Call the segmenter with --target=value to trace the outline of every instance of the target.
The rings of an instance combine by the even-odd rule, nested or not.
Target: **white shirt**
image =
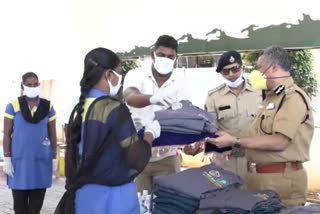
[[[159,87],[152,73],[151,64],[150,66],[137,68],[128,72],[125,77],[123,87],[123,91],[127,88],[132,87],[136,88],[143,94],[148,95],[152,95],[159,90],[163,91],[163,93],[169,94],[175,101],[187,100],[189,96],[188,89],[184,80],[184,75],[183,71],[174,69],[169,79],[159,88]],[[151,105],[141,108],[137,108],[128,106],[130,110],[132,119],[134,120],[136,128],[139,129],[154,118],[154,111],[165,110],[166,108],[165,106],[155,105]],[[176,149],[165,153],[160,157],[156,157],[156,153],[158,152],[158,148],[152,148],[152,157],[149,161],[157,161],[169,156],[176,155],[177,151]]]

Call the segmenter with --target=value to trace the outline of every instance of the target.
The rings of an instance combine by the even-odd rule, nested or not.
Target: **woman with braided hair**
[[[122,79],[121,72],[121,63],[119,58],[113,51],[103,48],[95,48],[86,55],[83,76],[80,82],[81,90],[81,94],[79,98],[79,102],[74,109],[70,117],[67,135],[66,168],[66,192],[58,205],[55,214],[100,214],[104,213],[131,214],[140,214],[136,185],[134,181],[136,177],[144,168],[148,162],[151,155],[151,147],[152,141],[160,135],[160,126],[158,121],[152,121],[145,127],[146,131],[143,139],[139,139],[137,135],[136,130],[131,119],[129,111],[125,105],[115,98],[120,88]]]

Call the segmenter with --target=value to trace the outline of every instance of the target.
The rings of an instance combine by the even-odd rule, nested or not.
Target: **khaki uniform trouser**
[[[223,169],[231,171],[236,174],[240,176],[243,180],[245,174],[248,172],[247,167],[247,161],[246,157],[232,157],[228,160],[224,160],[221,164],[219,159],[214,159],[213,162],[217,165],[221,166]]]
[[[283,205],[288,208],[289,208],[306,204],[307,192],[307,187],[308,183],[307,178],[307,173],[305,169],[302,169],[294,171],[290,168],[286,168],[284,173],[246,173],[244,181],[246,189],[255,191],[268,190],[273,190],[279,194]]]
[[[153,162],[149,162],[145,168],[140,174],[137,179],[137,182],[138,192],[142,192],[144,190],[148,190],[149,194],[152,192],[152,185],[153,177],[158,176],[168,175],[180,172],[181,168],[181,161],[180,156],[174,155],[175,156],[170,156],[158,161]]]

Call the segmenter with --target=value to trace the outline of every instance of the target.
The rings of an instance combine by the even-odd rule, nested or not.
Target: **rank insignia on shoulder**
[[[266,107],[267,110],[271,110],[275,108],[275,104],[273,103],[269,103]]]
[[[283,85],[281,85],[277,87],[274,91],[276,95],[282,94],[281,93],[285,88],[285,86]]]

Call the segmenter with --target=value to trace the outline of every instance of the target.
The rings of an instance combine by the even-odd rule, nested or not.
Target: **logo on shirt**
[[[208,171],[210,172],[208,173],[214,177],[219,178],[220,176],[220,172],[215,170],[211,170],[212,171]]]
[[[266,194],[256,193],[258,194],[254,194],[253,196],[259,198],[263,200],[268,200],[269,196]]]

